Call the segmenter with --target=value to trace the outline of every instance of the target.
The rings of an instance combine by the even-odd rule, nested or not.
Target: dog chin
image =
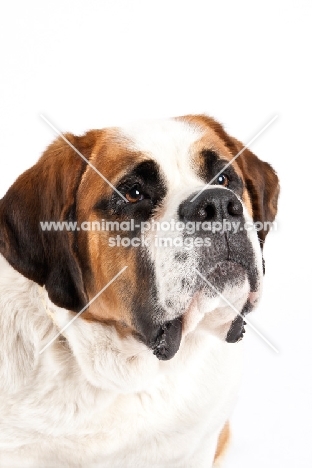
[[[203,278],[198,287],[185,311],[180,315],[172,320],[165,322],[164,325],[160,326],[156,337],[150,345],[154,353],[158,359],[165,360],[171,359],[175,355],[179,348],[182,340],[185,336],[194,331],[204,329],[224,341],[235,342],[236,337],[240,337],[239,331],[243,329],[243,319],[240,328],[236,326],[237,332],[228,335],[233,328],[232,323],[240,313],[244,314],[249,312],[254,306],[257,301],[259,296],[259,292],[251,292],[248,272],[241,264],[231,261],[223,261],[218,263],[207,272],[202,273]]]
[[[206,276],[209,282],[208,284],[203,284],[202,289],[195,292],[189,305],[185,311],[179,316],[172,320],[166,322],[158,327],[157,334],[148,345],[159,360],[169,360],[176,354],[179,349],[182,340],[185,336],[204,325],[205,331],[208,328],[212,335],[214,335],[225,341],[231,328],[232,323],[241,311],[249,312],[252,307],[249,298],[255,299],[257,293],[251,293],[247,271],[240,265],[233,262],[223,262],[216,265]],[[231,334],[229,342],[236,341]]]
[[[244,315],[248,313],[253,309],[259,298],[260,292],[251,292],[247,271],[240,265],[234,262],[223,262],[218,264],[210,271],[205,276],[209,282],[199,291],[195,293],[189,306],[183,315],[183,337],[196,330],[200,331],[202,329],[225,341],[233,320],[241,313]]]

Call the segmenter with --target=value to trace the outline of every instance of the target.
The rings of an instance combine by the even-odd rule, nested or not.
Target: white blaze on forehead
[[[203,136],[203,131],[197,127],[184,122],[172,119],[146,122],[120,128],[121,134],[131,141],[131,150],[139,151],[144,153],[159,164],[163,174],[169,183],[169,187],[172,188],[177,185],[196,180],[198,185],[199,180],[191,166],[191,154],[192,146]]]

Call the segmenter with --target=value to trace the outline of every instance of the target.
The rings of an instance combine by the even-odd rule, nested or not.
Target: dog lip
[[[232,272],[236,272],[246,270],[244,266],[240,263],[234,260],[223,260],[218,262],[213,266],[209,272],[209,274],[214,273],[216,269],[220,275],[225,276]]]
[[[152,350],[156,357],[160,360],[169,360],[175,355],[178,350],[180,346],[182,335],[182,317],[177,317],[176,319],[166,322],[159,327],[157,335],[155,339],[151,345]]]
[[[246,276],[246,274],[248,278],[248,270],[245,266],[240,263],[233,260],[224,260],[218,262],[214,265],[207,271],[203,275],[209,282],[218,290],[223,288],[224,282],[231,281],[239,282],[243,280]]]
[[[248,296],[249,302],[253,305],[251,306],[255,306],[259,300],[259,291],[251,291],[249,294],[249,298]]]
[[[244,320],[242,315],[237,315],[237,317],[232,321],[231,326],[227,334],[226,338],[226,342],[231,343],[235,343],[243,339],[245,331],[244,325],[246,325],[246,323]]]

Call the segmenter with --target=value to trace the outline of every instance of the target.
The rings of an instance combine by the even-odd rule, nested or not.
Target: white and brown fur
[[[217,157],[225,166],[242,148],[242,144],[228,135],[218,123],[206,116],[187,116],[128,127],[89,131],[80,138],[67,133],[66,138],[113,184],[126,194],[128,179],[135,180],[137,167],[144,167],[147,196],[141,203],[127,206],[111,187],[60,138],[50,145],[36,165],[20,176],[0,202],[0,468],[56,468],[60,467],[85,468],[209,468],[220,462],[229,437],[228,420],[234,405],[240,383],[242,344],[225,342],[236,314],[222,299],[197,280],[195,268],[218,286],[218,266],[210,265],[209,252],[193,249],[184,257],[172,249],[156,248],[152,242],[149,248],[109,248],[107,232],[41,232],[39,221],[75,219],[79,222],[106,219],[123,220],[133,216],[141,219],[178,220],[178,209],[184,201],[204,187],[215,174],[207,172],[207,157]],[[210,185],[205,193],[229,194],[242,204],[242,219],[249,221],[272,221],[275,217],[278,192],[278,180],[272,168],[246,149],[231,167],[240,189]],[[248,302],[250,311],[260,298],[262,279],[262,245],[267,232],[248,231],[242,240],[252,251],[250,272],[244,262],[232,261],[235,279],[230,267],[220,291],[240,312]],[[181,333],[170,356],[156,358],[152,343],[158,328],[170,321],[181,323]],[[125,265],[126,271],[40,355],[39,352]],[[206,272],[201,259],[207,255]]]

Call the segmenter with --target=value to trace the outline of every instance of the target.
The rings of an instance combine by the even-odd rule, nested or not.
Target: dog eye
[[[129,189],[125,195],[126,199],[131,203],[135,203],[144,199],[145,198],[143,193],[139,184],[135,184],[131,189]]]
[[[216,182],[219,186],[220,185],[227,187],[229,183],[229,177],[225,174],[221,174],[217,177]]]

